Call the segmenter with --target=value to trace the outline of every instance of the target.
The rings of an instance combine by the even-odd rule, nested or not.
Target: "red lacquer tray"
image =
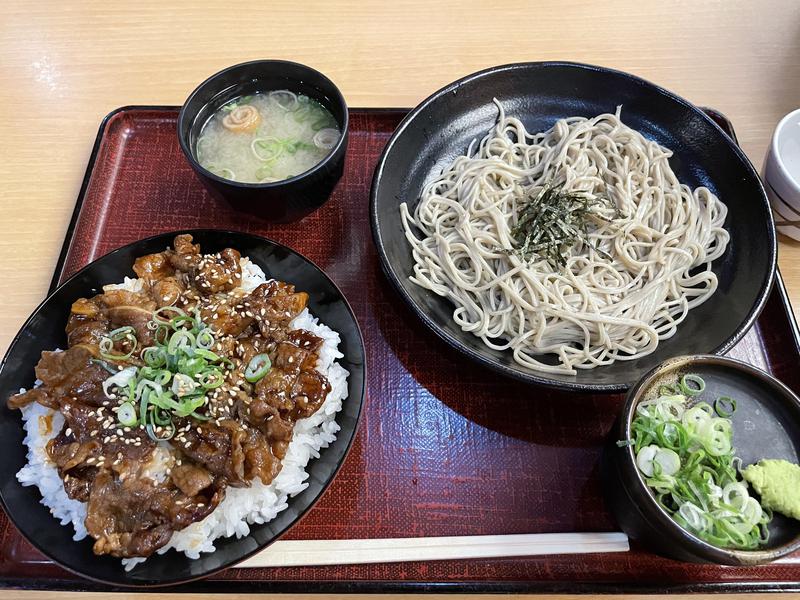
[[[54,279],[55,284],[109,250],[150,235],[178,229],[213,227],[255,232],[293,247],[320,265],[341,287],[354,308],[364,333],[369,366],[368,397],[361,426],[349,457],[324,497],[287,536],[292,539],[365,538],[616,530],[601,497],[598,463],[601,445],[620,407],[621,395],[573,395],[530,387],[502,378],[464,359],[424,328],[399,299],[381,273],[369,230],[368,201],[370,182],[379,153],[405,112],[390,110],[352,110],[350,144],[344,177],[324,208],[297,224],[275,226],[237,213],[207,195],[182,155],[175,134],[177,107],[127,107],[110,114],[101,127]],[[800,589],[800,555],[766,567],[736,568],[678,563],[634,547],[627,553],[274,569],[232,569],[180,590],[237,591],[549,591],[576,592]],[[800,391],[798,331],[780,277],[757,324],[729,354],[772,371],[796,391]],[[5,585],[70,589],[98,589],[55,566],[26,543],[0,512],[0,577]]]

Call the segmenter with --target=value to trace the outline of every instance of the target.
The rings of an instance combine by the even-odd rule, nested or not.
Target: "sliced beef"
[[[201,308],[201,319],[216,332],[223,336],[238,336],[247,330],[254,321],[253,317],[247,314],[248,309],[240,305],[217,304]]]
[[[225,478],[230,484],[241,486],[247,483],[244,474],[244,453],[242,445],[246,437],[246,432],[235,420],[220,420],[220,426],[213,422],[198,424],[187,423],[191,426],[185,431],[181,431],[171,440],[172,444],[193,461],[203,466],[211,473],[216,476]]]
[[[196,266],[192,283],[202,294],[207,295],[233,290],[241,284],[241,269],[239,261],[241,257],[238,251],[228,248],[219,253],[204,257]]]
[[[120,289],[114,289],[105,292],[93,299],[104,308],[111,308],[127,306],[131,306],[141,308],[151,312],[158,308],[157,304],[146,291],[136,292]]]
[[[150,281],[161,280],[173,276],[175,272],[175,267],[170,261],[167,251],[140,257],[136,259],[133,268],[138,277]]]
[[[177,235],[174,241],[173,246],[174,250],[167,250],[167,257],[170,264],[173,268],[186,273],[193,271],[201,261],[200,246],[192,243],[193,237],[188,234]]]
[[[58,402],[57,398],[49,396],[43,388],[33,388],[29,390],[10,396],[7,402],[8,409],[19,409],[33,402],[38,402],[44,406],[51,408],[58,408]]]
[[[151,287],[151,292],[159,306],[171,306],[176,304],[184,290],[184,285],[177,277],[166,277],[153,283]]]
[[[92,406],[98,406],[106,399],[102,389],[102,382],[110,375],[102,366],[93,361],[94,355],[86,345],[79,345],[64,351],[44,352],[35,370],[37,378],[44,382],[38,391],[32,390],[25,394],[13,396],[9,399],[9,406],[13,408],[27,404],[32,398],[47,406],[55,409],[59,402],[74,399]]]
[[[137,348],[140,349],[153,344],[153,330],[148,327],[148,323],[153,319],[153,310],[129,305],[126,305],[109,308],[107,312],[110,319],[111,327],[114,329],[125,326],[131,326],[134,328],[137,341]]]
[[[86,522],[87,531],[96,539],[93,551],[97,554],[110,554],[117,557],[148,556],[166,544],[174,531],[204,518],[218,505],[224,495],[222,490],[207,488],[206,494],[188,496],[176,487],[157,485],[147,478],[121,478],[108,471],[102,471],[95,477],[90,493]]]
[[[308,295],[304,292],[294,292],[294,287],[283,283],[272,280],[257,287],[250,295],[248,299],[249,309],[253,315],[257,315],[259,328],[262,335],[268,339],[283,339],[291,321],[303,311],[308,301]]]
[[[245,458],[245,479],[250,480],[258,477],[265,485],[270,483],[281,469],[280,459],[275,456],[270,445],[263,435],[255,429],[248,429],[246,439],[243,445]]]
[[[171,480],[179,490],[188,496],[195,496],[200,492],[211,486],[214,480],[208,470],[191,463],[183,463],[173,467],[171,471]]]

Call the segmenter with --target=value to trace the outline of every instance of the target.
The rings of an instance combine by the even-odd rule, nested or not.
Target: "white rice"
[[[319,457],[319,451],[333,443],[340,428],[335,419],[347,395],[347,371],[335,361],[344,356],[338,350],[340,335],[321,323],[306,308],[292,323],[292,328],[309,330],[324,340],[317,368],[331,383],[331,391],[317,413],[297,422],[279,474],[268,486],[256,478],[248,488],[227,488],[225,498],[207,518],[174,533],[168,544],[157,552],[164,553],[171,548],[197,559],[201,553],[215,551],[214,540],[221,537],[243,537],[249,534],[251,524],[260,524],[269,521],[288,506],[287,499],[298,494],[308,487],[306,467],[311,459]],[[28,448],[28,464],[17,473],[17,478],[23,486],[37,485],[42,495],[42,502],[63,525],[71,523],[75,530],[74,540],[80,540],[88,535],[85,527],[86,505],[67,496],[56,468],[48,459],[45,449],[46,443],[60,431],[64,421],[62,414],[33,402],[21,410],[26,434],[24,441]],[[243,257],[241,264],[243,277],[241,287],[243,291],[250,292],[267,279],[258,266]],[[155,479],[161,479],[165,468],[172,460],[168,453],[159,448],[148,466]],[[142,281],[126,278],[123,283],[103,288],[137,291],[141,289]],[[122,561],[127,571],[147,559],[133,558]],[[47,421],[51,414],[52,423],[48,430]]]

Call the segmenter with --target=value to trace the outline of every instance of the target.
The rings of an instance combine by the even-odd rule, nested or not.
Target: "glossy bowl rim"
[[[340,90],[329,77],[314,68],[304,64],[292,61],[279,59],[257,59],[229,66],[211,75],[201,82],[189,95],[181,106],[177,120],[176,132],[182,152],[195,171],[216,182],[242,189],[256,190],[265,189],[276,189],[300,181],[322,169],[334,160],[347,140],[349,129],[349,108]],[[239,182],[221,177],[207,170],[198,162],[181,132],[182,126],[188,115],[187,106],[206,86],[211,84],[218,78],[234,70],[262,64],[266,65],[299,67],[329,83],[335,92],[334,100],[341,105],[344,117],[340,137],[336,144],[321,161],[307,170],[290,178],[272,182],[258,183]]]
[[[366,352],[366,347],[360,325],[350,302],[337,284],[321,267],[301,253],[284,244],[258,234],[211,228],[194,228],[169,231],[148,236],[120,246],[96,258],[66,279],[44,298],[31,313],[12,340],[0,363],[1,375],[9,357],[31,322],[48,302],[65,286],[91,269],[97,261],[127,249],[132,246],[164,237],[168,239],[180,234],[189,234],[193,235],[209,233],[223,234],[231,236],[248,236],[277,247],[297,256],[316,268],[338,293],[355,325],[355,329],[359,343],[358,348],[363,367],[363,383],[360,395],[358,411],[353,428],[353,433],[346,445],[341,459],[337,464],[330,477],[322,486],[316,499],[303,510],[299,512],[296,519],[267,543],[218,568],[213,569],[200,575],[151,583],[107,580],[72,568],[64,564],[56,558],[40,543],[24,534],[17,525],[14,515],[6,503],[4,496],[0,493],[0,504],[8,519],[20,536],[33,546],[56,565],[82,578],[107,585],[136,589],[158,588],[183,584],[204,579],[222,571],[233,567],[267,548],[284,536],[288,531],[295,527],[322,498],[338,475],[349,455],[362,424],[367,395],[368,368]],[[55,517],[53,521],[61,527],[71,527],[71,525],[61,525]]]
[[[484,353],[472,350],[433,319],[419,306],[402,285],[403,276],[396,272],[385,251],[385,244],[381,235],[377,206],[379,189],[388,157],[405,131],[428,106],[442,97],[455,92],[464,85],[499,72],[531,69],[570,68],[609,74],[627,79],[641,86],[648,86],[691,111],[719,133],[727,146],[733,151],[746,171],[752,176],[761,192],[760,198],[766,213],[769,242],[769,264],[766,276],[761,285],[756,299],[745,318],[735,329],[729,338],[710,352],[717,355],[723,354],[738,343],[755,322],[766,304],[775,279],[777,264],[777,237],[771,207],[762,181],[753,165],[740,146],[706,113],[695,105],[670,91],[641,77],[612,68],[571,61],[534,61],[511,63],[490,67],[464,76],[432,93],[404,117],[385,146],[375,167],[370,190],[370,223],[374,243],[382,270],[411,311],[440,339],[448,345],[477,363],[518,381],[558,390],[583,393],[624,393],[634,385],[635,381],[620,383],[581,383],[551,379],[544,373],[531,370],[523,371],[498,362]]]
[[[731,564],[731,559],[742,565],[751,565],[770,562],[800,549],[800,530],[792,539],[781,545],[771,549],[748,550],[724,548],[710,544],[679,525],[658,503],[637,468],[632,445],[625,446],[624,461],[618,468],[635,473],[636,491],[647,498],[645,506],[638,507],[641,515],[651,527],[655,525],[681,539],[686,550],[702,558],[723,564]],[[738,359],[710,354],[678,355],[664,361],[646,373],[628,392],[621,413],[619,428],[614,428],[622,440],[631,440],[631,426],[635,410],[655,381],[666,372],[695,364],[710,364],[745,373],[766,383],[779,394],[783,402],[793,404],[795,409],[800,411],[800,397],[779,380],[765,371]],[[627,488],[626,492],[632,502],[637,502],[631,495],[632,490]]]

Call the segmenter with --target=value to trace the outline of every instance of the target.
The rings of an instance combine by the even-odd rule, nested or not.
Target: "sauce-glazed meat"
[[[307,331],[290,329],[290,324],[305,307],[309,297],[285,282],[267,281],[249,293],[242,289],[241,254],[232,248],[204,256],[189,235],[179,235],[170,249],[136,259],[134,269],[139,278],[134,286],[109,286],[101,295],[75,300],[66,325],[68,349],[43,353],[35,371],[41,386],[8,398],[8,407],[21,408],[35,401],[64,415],[64,425],[45,446],[49,459],[57,469],[69,497],[87,503],[86,529],[95,540],[94,553],[123,557],[147,557],[167,543],[174,532],[206,517],[224,499],[226,488],[249,486],[257,479],[268,485],[278,474],[297,420],[310,416],[323,404],[331,386],[317,368],[322,339]]]

